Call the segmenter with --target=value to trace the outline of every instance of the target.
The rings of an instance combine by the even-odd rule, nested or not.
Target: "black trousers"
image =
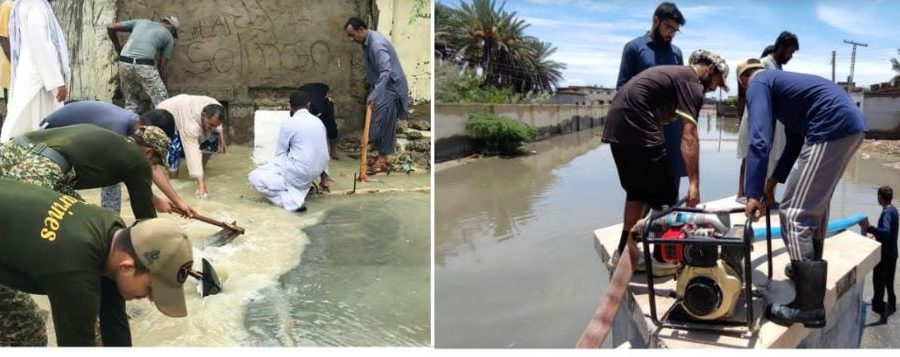
[[[872,307],[874,311],[879,312],[885,311],[885,307],[883,298],[885,290],[887,290],[888,298],[888,306],[896,307],[896,297],[894,291],[894,280],[897,258],[886,260],[876,265],[873,274],[873,286],[874,292],[872,302]]]

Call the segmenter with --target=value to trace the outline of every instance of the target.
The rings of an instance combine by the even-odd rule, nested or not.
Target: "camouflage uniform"
[[[60,167],[48,158],[32,152],[34,145],[30,144],[23,145],[14,141],[10,141],[0,146],[0,176],[17,179],[24,182],[52,189],[82,199],[72,188],[75,176],[73,168],[67,173],[63,173]],[[47,346],[46,322],[39,308],[28,294],[0,285],[0,346]]]
[[[76,179],[74,166],[64,174],[59,165],[48,158],[34,152],[34,144],[21,144],[13,139],[0,146],[0,177],[10,178],[51,189],[71,196],[83,201],[82,197],[74,190]],[[0,285],[0,346],[47,346],[46,324],[39,308],[28,294]],[[138,145],[151,147],[163,160],[168,154],[169,139],[159,127],[146,126],[140,128],[127,140]]]
[[[121,213],[121,185],[122,184],[118,183],[113,185],[104,187],[101,190],[101,207],[109,209],[118,213]]]
[[[15,179],[28,183],[52,189],[58,192],[66,194],[82,200],[81,196],[74,190],[75,176],[75,170],[71,169],[64,174],[59,166],[47,157],[31,152],[34,146],[30,144],[21,144],[11,140],[0,146],[0,177]]]
[[[168,98],[168,91],[163,83],[156,67],[152,65],[133,64],[129,63],[119,62],[119,74],[122,92],[125,102],[125,109],[137,113],[139,95],[142,88],[150,98],[154,107],[164,100]]]
[[[39,308],[34,301],[28,294],[0,285],[0,321],[0,346],[47,346],[48,340],[44,318]]]

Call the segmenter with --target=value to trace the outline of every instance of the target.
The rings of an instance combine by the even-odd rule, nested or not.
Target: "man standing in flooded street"
[[[752,219],[758,219],[762,214],[765,206],[774,201],[774,195],[764,189],[776,119],[785,125],[786,145],[773,174],[774,179],[786,182],[783,200],[778,209],[786,248],[790,256],[796,292],[795,300],[788,304],[768,304],[766,311],[767,319],[784,326],[800,323],[809,328],[823,328],[826,323],[824,300],[826,291],[827,261],[822,259],[831,198],[844,170],[863,140],[866,128],[864,116],[844,90],[827,79],[814,75],[754,68],[747,71],[748,76],[738,79],[747,83],[747,104],[749,113],[750,139],[748,150],[745,189],[748,198],[745,213]]]
[[[870,226],[868,219],[859,223],[863,232],[872,235],[881,245],[881,261],[874,267],[873,278],[873,297],[871,301],[871,307],[873,311],[881,315],[881,321],[886,321],[887,317],[896,311],[896,296],[894,290],[894,280],[898,254],[897,242],[898,238],[898,210],[891,204],[893,197],[893,189],[888,186],[881,186],[877,191],[877,197],[878,203],[883,209],[876,226]],[[888,301],[886,306],[883,300],[885,291],[887,291]]]
[[[660,65],[684,65],[681,49],[672,43],[673,38],[685,24],[686,20],[676,5],[670,2],[663,2],[655,10],[651,29],[647,33],[628,42],[624,47],[616,86],[617,92],[634,76],[649,68]],[[669,155],[676,192],[679,191],[681,178],[687,176],[684,162],[681,156],[677,154],[681,147],[682,127],[682,119],[677,117],[672,121],[664,126],[665,145]],[[667,204],[675,204],[674,201]]]
[[[369,139],[378,152],[378,157],[369,169],[369,175],[388,171],[388,156],[394,153],[396,144],[396,132],[397,120],[406,117],[409,110],[409,90],[406,78],[398,56],[392,44],[381,34],[368,28],[364,21],[352,16],[345,24],[344,29],[348,37],[353,41],[363,46],[366,64],[366,82],[368,83],[369,93],[366,100],[367,104],[372,106],[372,119]]]
[[[620,183],[626,192],[623,226],[617,252],[621,254],[625,246],[634,244],[633,238],[629,238],[631,228],[642,216],[648,207],[656,209],[676,203],[678,193],[669,159],[669,155],[681,155],[686,164],[690,185],[688,191],[688,206],[693,207],[700,203],[699,182],[699,145],[696,121],[703,103],[704,93],[723,87],[729,69],[724,59],[708,51],[698,50],[692,56],[692,66],[656,66],[642,72],[630,80],[614,98],[603,134],[603,142],[609,144],[618,171]],[[683,118],[681,146],[678,151],[669,153],[663,127],[677,117]],[[636,247],[629,249],[636,254]]]
[[[173,51],[178,34],[179,22],[175,16],[165,16],[160,23],[144,19],[127,20],[106,25],[107,33],[118,56],[119,77],[126,110],[137,113],[139,96],[142,88],[150,98],[153,105],[157,105],[168,97],[168,84],[169,62],[173,56]],[[130,37],[123,48],[120,44],[117,32],[131,32]]]
[[[95,346],[95,322],[99,317],[103,346],[131,346],[132,342],[125,301],[150,297],[160,312],[170,317],[183,317],[187,315],[183,285],[192,267],[193,257],[191,241],[176,221],[157,218],[141,221],[130,227],[114,212],[38,186],[3,178],[0,184],[0,223],[6,233],[0,243],[0,283],[11,288],[0,290],[0,304],[7,308],[19,295],[34,305],[28,294],[48,295],[58,346]],[[0,341],[1,346],[47,346],[46,323],[38,310],[33,313],[34,324],[24,318],[32,311],[19,309],[4,312],[4,327]]]

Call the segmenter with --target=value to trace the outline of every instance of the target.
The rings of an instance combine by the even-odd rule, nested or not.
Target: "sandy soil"
[[[885,160],[885,166],[900,170],[900,140],[864,140],[859,150],[864,160],[872,158]]]

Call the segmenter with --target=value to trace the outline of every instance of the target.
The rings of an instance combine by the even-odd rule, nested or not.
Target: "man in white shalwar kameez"
[[[62,30],[47,0],[15,0],[9,24],[11,55],[11,96],[8,106],[7,117],[0,131],[0,143],[24,133],[38,129],[40,121],[62,105],[67,95],[66,81],[70,74],[68,55]]]
[[[270,162],[252,171],[248,176],[252,186],[274,204],[290,211],[303,211],[305,199],[315,179],[320,177],[320,186],[327,191],[329,153],[325,128],[321,120],[309,112],[310,97],[301,91],[292,94],[290,98],[291,117],[283,122],[280,131],[274,157]]]

